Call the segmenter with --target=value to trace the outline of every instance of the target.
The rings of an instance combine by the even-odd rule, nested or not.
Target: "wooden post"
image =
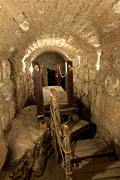
[[[44,87],[44,80],[43,69],[43,65],[40,65],[40,69],[42,78],[42,87]]]
[[[61,129],[61,120],[60,115],[59,102],[58,95],[55,89],[52,89],[50,90],[51,94],[51,109],[50,107],[51,111],[51,125],[52,137],[52,141],[53,147],[55,151],[55,157],[57,164],[59,161],[59,149],[61,150],[60,151],[60,153],[62,148],[61,137],[62,134]],[[58,149],[58,147],[59,144],[59,147],[60,148]],[[57,145],[57,144],[58,142],[58,145]]]
[[[63,128],[64,139],[63,140],[63,145],[65,156],[65,166],[66,180],[72,180],[72,172],[71,157],[71,149],[70,145],[71,141],[71,136],[70,131],[68,125],[64,125]]]
[[[45,115],[44,104],[43,94],[42,79],[43,75],[42,74],[43,70],[42,72],[42,66],[40,66],[40,69],[36,69],[35,72],[35,94],[37,109],[37,116],[38,120],[40,120],[43,124],[44,122],[44,113]]]
[[[65,62],[66,76],[65,83],[67,94],[68,103],[69,107],[72,107],[73,101],[73,71],[72,62],[70,61],[66,61],[68,62]]]
[[[61,86],[61,73],[60,75],[61,68],[60,64],[57,64],[57,85],[60,86]]]

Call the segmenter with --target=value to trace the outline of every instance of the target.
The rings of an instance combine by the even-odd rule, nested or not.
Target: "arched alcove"
[[[43,81],[44,86],[52,86],[57,85],[56,75],[57,71],[57,66],[60,65],[60,72],[62,77],[61,78],[62,87],[65,89],[65,76],[64,78],[65,72],[65,62],[69,59],[67,59],[60,53],[53,51],[46,51],[42,53],[33,60],[35,61],[32,61],[33,67],[35,64],[42,65],[43,65],[43,79],[44,77]]]

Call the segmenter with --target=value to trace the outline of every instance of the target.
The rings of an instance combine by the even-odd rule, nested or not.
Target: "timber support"
[[[65,83],[67,94],[68,103],[69,107],[72,107],[73,103],[73,71],[72,62],[71,61],[67,61],[66,63],[65,61],[66,72],[66,76]]]

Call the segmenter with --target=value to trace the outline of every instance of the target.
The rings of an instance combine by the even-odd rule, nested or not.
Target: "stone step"
[[[72,138],[73,137],[79,134],[84,132],[90,128],[89,122],[88,122],[84,120],[78,119],[80,120],[74,121],[69,121],[64,123],[64,124],[68,125],[71,133]]]
[[[105,179],[109,180],[116,179],[116,180],[120,178],[120,161],[115,161],[111,162],[105,162],[98,164],[91,165],[91,163],[88,165],[83,166],[78,170],[73,173],[73,180],[77,180],[81,179],[88,180],[101,180],[99,179],[103,180]]]
[[[73,161],[84,159],[90,157],[95,157],[100,156],[111,155],[113,154],[113,150],[107,145],[103,139],[89,139],[85,140],[81,140],[74,142],[71,144],[72,154],[71,160]]]

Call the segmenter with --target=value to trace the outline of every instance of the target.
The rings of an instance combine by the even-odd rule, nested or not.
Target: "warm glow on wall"
[[[80,68],[80,61],[81,59],[80,58],[82,57],[78,56],[77,55],[78,59],[78,68]]]
[[[31,63],[30,69],[29,69],[32,75],[33,71],[33,67]]]
[[[100,69],[100,58],[102,54],[100,50],[99,52],[97,52],[98,57],[96,67],[97,71],[101,70]]]
[[[67,42],[67,40],[59,38],[47,38],[45,39],[40,39],[39,41],[39,39],[34,42],[27,48],[25,53],[26,53],[22,59],[23,67],[23,72],[25,72],[25,68],[26,68],[25,64],[25,60],[37,49],[41,47],[42,48],[47,46],[50,47],[48,46],[53,46],[57,47],[56,46],[60,48],[62,47],[67,48],[69,48],[70,51],[73,49],[77,50]],[[70,59],[69,57],[66,58]]]

